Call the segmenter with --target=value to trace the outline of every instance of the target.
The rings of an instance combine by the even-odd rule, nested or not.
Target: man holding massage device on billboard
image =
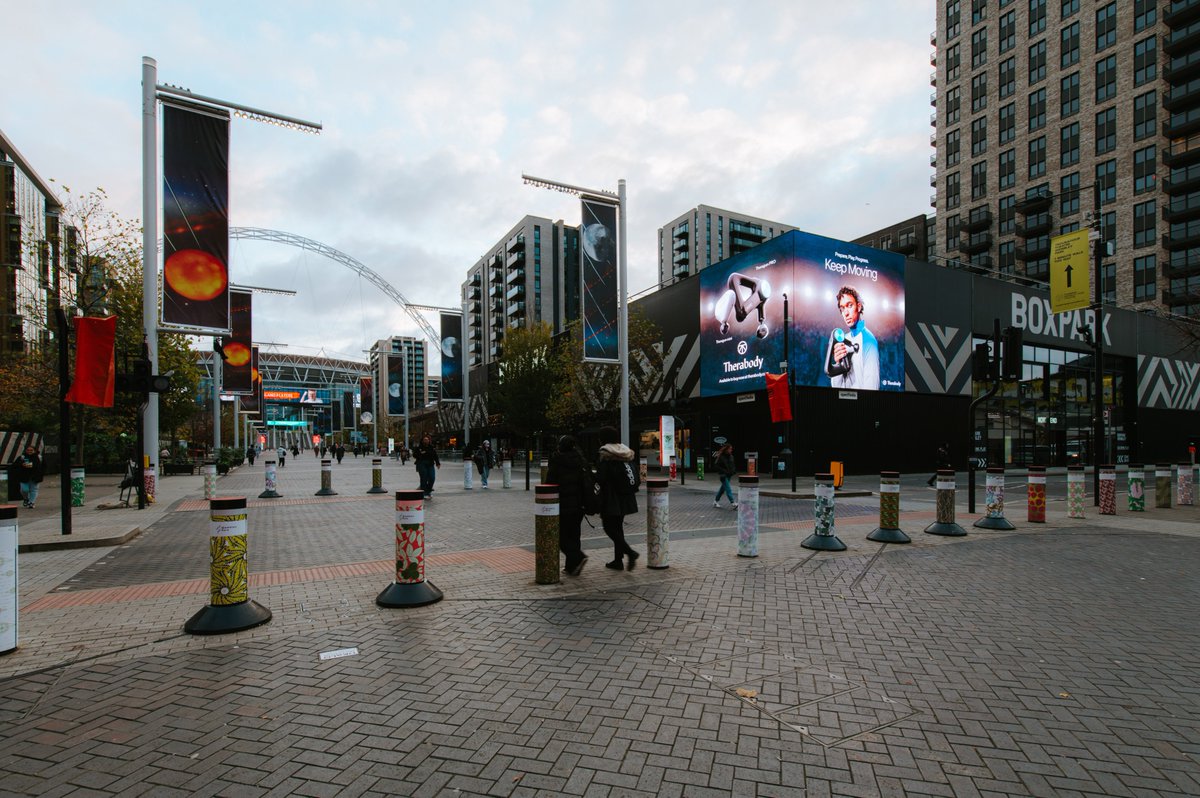
[[[836,327],[831,334],[827,350],[825,371],[833,387],[851,389],[880,390],[880,366],[878,341],[866,326],[863,316],[864,307],[858,292],[849,286],[843,286],[836,295],[837,306],[846,328]]]

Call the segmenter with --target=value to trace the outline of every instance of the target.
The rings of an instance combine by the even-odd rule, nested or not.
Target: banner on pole
[[[768,401],[772,423],[792,421],[792,414],[787,374],[765,374]]]
[[[405,412],[405,405],[406,399],[404,387],[404,353],[389,355],[387,359],[387,416],[403,416]]]
[[[374,380],[370,377],[365,377],[360,379],[360,410],[364,423],[373,423],[375,412],[374,393]]]
[[[1091,290],[1089,276],[1089,229],[1082,229],[1051,238],[1049,263],[1050,279],[1051,310],[1054,314],[1088,307],[1091,303]]]
[[[114,402],[115,380],[115,341],[116,315],[102,318],[75,317],[76,348],[74,378],[65,398],[66,402],[101,407],[112,407]]]
[[[246,394],[252,392],[254,388],[251,374],[252,318],[252,294],[248,291],[233,289],[230,293],[230,313],[231,335],[222,337],[222,347],[225,357],[222,378],[222,388],[225,393]]]
[[[462,394],[462,314],[440,313],[441,353],[441,390],[440,399],[445,400],[462,400]]]
[[[263,396],[261,375],[259,369],[259,347],[251,346],[251,393],[238,396],[238,403],[241,411],[260,416],[263,412]]]
[[[582,204],[580,239],[581,275],[581,314],[583,334],[583,357],[584,361],[615,363],[620,362],[618,311],[619,293],[617,261],[618,251],[617,206],[609,202],[584,198]]]

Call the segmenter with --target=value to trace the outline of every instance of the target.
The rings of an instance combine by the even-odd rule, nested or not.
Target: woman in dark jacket
[[[34,509],[44,473],[43,463],[34,445],[27,445],[24,455],[18,457],[13,461],[11,472],[16,474],[16,478],[19,484],[24,507]]]
[[[614,427],[603,427],[599,432],[602,444],[599,451],[600,462],[597,471],[597,482],[601,490],[601,507],[600,512],[603,528],[614,544],[615,559],[604,566],[614,570],[624,570],[623,558],[628,557],[628,570],[633,569],[639,556],[625,541],[623,526],[623,516],[637,513],[636,492],[640,482],[637,466],[633,464],[634,454],[630,448],[619,442],[619,435]]]
[[[565,434],[559,441],[556,453],[551,457],[547,473],[547,483],[559,485],[559,516],[560,548],[566,559],[565,569],[568,574],[578,577],[588,559],[581,551],[581,526],[584,514],[583,495],[585,488],[584,471],[589,468],[573,437]]]

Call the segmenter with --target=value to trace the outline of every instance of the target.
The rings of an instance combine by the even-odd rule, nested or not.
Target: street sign
[[[1091,290],[1089,276],[1089,261],[1088,230],[1084,229],[1052,238],[1049,263],[1052,312],[1057,313],[1088,307],[1091,301]]]

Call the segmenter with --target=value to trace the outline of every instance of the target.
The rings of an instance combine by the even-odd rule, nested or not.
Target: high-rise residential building
[[[658,285],[663,286],[696,274],[702,269],[796,228],[785,224],[705,205],[698,205],[658,229]]]
[[[427,343],[423,337],[394,336],[377,341],[370,351],[369,372],[374,380],[374,396],[375,406],[372,411],[377,419],[387,417],[390,382],[388,372],[388,362],[394,354],[403,356],[404,368],[401,375],[406,381],[407,407],[410,413],[423,409],[429,402],[427,370]]]
[[[0,353],[12,353],[49,345],[55,334],[55,308],[73,305],[78,288],[76,281],[78,275],[76,229],[61,222],[62,206],[49,186],[26,161],[11,141],[0,130],[0,299]]]
[[[1102,291],[1108,303],[1200,315],[1200,155],[1200,92],[1194,78],[1200,71],[1200,0],[1167,3],[1155,0],[938,0],[931,115],[937,233],[941,257],[969,268],[1038,281],[1048,280],[1050,238],[1085,227],[1098,228],[1101,237]]]

